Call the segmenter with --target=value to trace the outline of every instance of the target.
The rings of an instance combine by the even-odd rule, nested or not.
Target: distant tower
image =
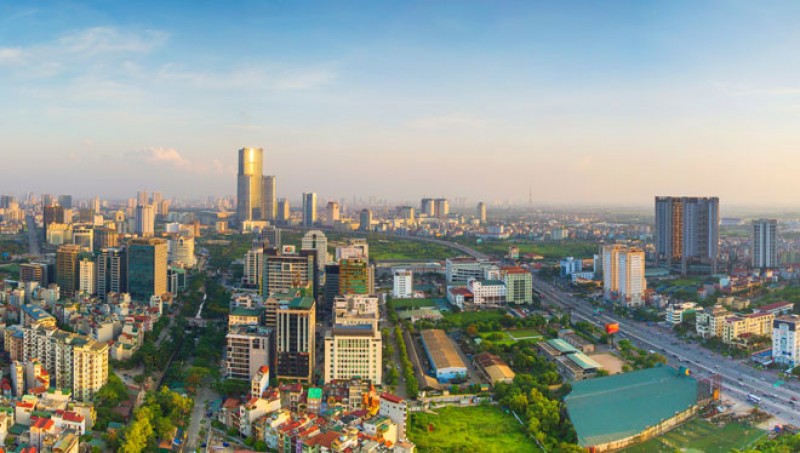
[[[340,220],[340,208],[339,203],[335,201],[327,202],[326,212],[327,210],[326,217],[326,224],[329,226],[333,226],[336,222]]]
[[[481,224],[487,223],[486,222],[487,218],[486,211],[486,204],[483,202],[479,202],[477,206],[477,216]]]
[[[280,223],[287,223],[290,221],[291,217],[290,207],[289,200],[285,198],[278,200],[278,210],[277,221]]]
[[[751,248],[752,266],[757,269],[769,269],[777,267],[777,219],[760,219],[752,221],[753,231]]]
[[[317,258],[317,267],[320,271],[324,270],[325,266],[328,262],[327,239],[324,233],[319,230],[309,230],[303,237],[301,241],[301,250],[306,251],[315,251]]]
[[[372,211],[368,209],[363,209],[360,213],[360,220],[359,229],[362,231],[370,231],[372,222]]]
[[[313,227],[317,220],[317,194],[312,192],[313,193],[303,193],[303,209],[302,211],[303,215],[302,219],[304,227]]]
[[[135,213],[135,233],[143,237],[153,236],[154,234],[155,213],[153,205],[147,204],[145,205],[137,205]]]
[[[238,153],[237,196],[237,207],[236,211],[238,224],[250,220],[257,220],[262,219],[263,201],[263,149],[259,148],[241,148]]]
[[[275,222],[277,213],[276,194],[276,177],[271,175],[263,176],[263,192],[264,214],[263,219]]]

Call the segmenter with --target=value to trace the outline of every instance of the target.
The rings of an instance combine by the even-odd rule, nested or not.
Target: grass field
[[[461,312],[459,313],[447,312],[443,313],[445,319],[460,327],[465,327],[472,323],[479,322],[485,322],[498,321],[507,315],[503,310],[489,310],[487,311]]]
[[[590,242],[573,240],[555,241],[534,241],[521,239],[501,240],[486,240],[478,244],[475,238],[457,238],[452,240],[468,246],[486,254],[498,256],[507,254],[509,246],[514,246],[518,247],[521,254],[532,253],[540,254],[547,259],[552,259],[561,258],[569,256],[582,257],[589,257],[598,252],[598,244]]]
[[[734,449],[743,449],[765,435],[765,431],[732,422],[721,428],[711,423],[701,419],[695,419],[677,428],[664,435],[635,446],[623,450],[624,453],[671,453],[679,450],[709,453],[728,452]]]
[[[410,309],[414,309],[424,307],[433,307],[437,306],[437,300],[428,298],[420,298],[416,299],[392,299],[392,306],[397,310]]]
[[[516,342],[516,340],[510,336],[507,332],[503,331],[496,331],[492,332],[482,332],[477,335],[482,339],[483,342],[492,344],[501,345],[510,345]]]
[[[542,337],[542,333],[535,329],[517,329],[515,330],[508,330],[507,333],[512,337],[517,340],[522,339],[527,339],[531,337]]]
[[[466,408],[446,407],[435,411],[438,415],[423,413],[411,413],[408,438],[415,442],[420,452],[491,452],[504,453],[515,452],[526,453],[540,451],[534,442],[524,434],[523,428],[512,415],[503,413],[498,406],[479,406]],[[430,423],[433,427],[433,432],[427,431]]]

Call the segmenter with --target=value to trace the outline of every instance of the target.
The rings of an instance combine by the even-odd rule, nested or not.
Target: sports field
[[[428,298],[421,298],[417,299],[392,299],[392,306],[397,310],[411,309],[415,309],[425,307],[433,307],[437,306],[437,300]]]
[[[650,440],[644,443],[623,450],[624,453],[671,453],[677,451],[685,451],[695,453],[706,453],[729,452],[735,449],[744,449],[765,435],[766,431],[736,423],[730,423],[721,428],[716,425],[701,419],[695,419],[661,436]]]
[[[498,406],[478,406],[474,407],[447,407],[435,410],[436,414],[422,413],[411,413],[408,438],[415,442],[420,452],[452,452],[463,451],[507,453],[520,452],[528,453],[540,451],[534,442],[524,432],[524,428],[512,415],[504,413]]]
[[[506,331],[513,339],[517,340],[530,339],[534,339],[541,338],[542,334],[538,330],[534,329],[517,329],[515,330],[508,330]]]

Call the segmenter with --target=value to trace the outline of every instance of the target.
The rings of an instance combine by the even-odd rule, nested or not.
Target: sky
[[[25,1],[0,3],[0,193],[71,193],[77,196],[129,197],[142,188],[180,197],[234,194],[237,149],[246,146],[265,148],[265,174],[277,175],[278,196],[297,200],[302,192],[315,191],[324,199],[376,196],[391,200],[415,200],[424,196],[462,197],[490,202],[527,201],[531,189],[535,203],[652,205],[653,195],[713,195],[732,205],[789,206],[797,202],[800,168],[800,2],[712,1],[452,1],[363,2],[251,1],[134,2],[109,0],[100,2]]]

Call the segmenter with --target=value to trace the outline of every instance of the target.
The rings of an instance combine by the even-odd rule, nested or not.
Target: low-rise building
[[[702,338],[722,337],[724,329],[725,321],[731,314],[727,309],[720,305],[716,305],[712,307],[697,312],[696,319],[696,333]]]
[[[800,332],[797,327],[800,327],[800,316],[793,315],[791,316],[781,316],[774,319],[772,327],[772,355],[774,362],[793,367],[800,364]]]
[[[440,382],[445,383],[453,380],[467,377],[467,368],[456,349],[456,346],[443,330],[437,329],[430,329],[421,331],[422,344],[431,365],[431,371],[436,379]]]
[[[695,302],[677,302],[669,304],[666,308],[666,322],[673,326],[683,323],[683,314],[695,312],[697,305]]]
[[[772,325],[775,317],[772,313],[760,312],[750,314],[741,316],[730,316],[725,319],[722,338],[725,343],[732,344],[740,341],[743,335],[748,336],[756,335],[761,336],[771,336],[772,332]]]
[[[499,382],[506,383],[511,383],[516,375],[505,362],[499,357],[488,352],[484,352],[474,356],[474,363],[478,371],[482,374],[483,378],[493,385]]]

